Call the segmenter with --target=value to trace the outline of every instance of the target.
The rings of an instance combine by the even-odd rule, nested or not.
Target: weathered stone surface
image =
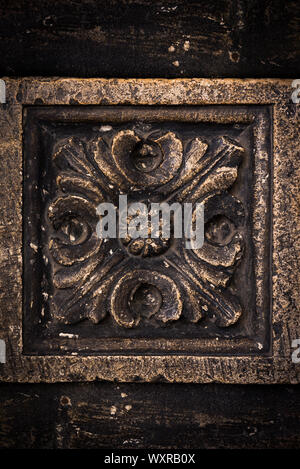
[[[102,448],[108,451],[114,448],[118,450],[147,449],[167,450],[182,449],[225,449],[254,449],[299,448],[300,438],[298,430],[300,407],[298,386],[275,386],[266,385],[254,386],[211,384],[197,384],[133,383],[93,382],[85,383],[23,384],[2,383],[0,397],[1,433],[1,448],[72,449]]]
[[[275,383],[298,382],[299,372],[291,360],[291,342],[299,330],[296,253],[299,248],[297,193],[299,166],[299,116],[290,99],[292,82],[285,80],[116,80],[37,79],[7,80],[7,103],[1,116],[2,197],[1,202],[1,256],[5,274],[0,277],[5,286],[0,301],[1,333],[8,343],[8,362],[0,368],[2,380],[24,382],[107,379],[124,381],[160,379],[173,382]],[[111,241],[104,243],[95,236],[95,208],[102,200],[115,202],[120,193],[134,194],[133,200],[205,201],[205,245],[199,250],[185,250],[179,241],[172,239]],[[149,295],[153,300],[149,306],[146,299]]]
[[[82,0],[76,3],[65,0],[27,0],[25,7],[18,0],[0,3],[0,26],[1,52],[0,75],[19,76],[61,76],[123,78],[161,78],[226,77],[232,78],[249,77],[297,78],[300,74],[299,51],[299,3],[294,0],[231,0],[212,2],[181,0],[175,1],[130,0]]]

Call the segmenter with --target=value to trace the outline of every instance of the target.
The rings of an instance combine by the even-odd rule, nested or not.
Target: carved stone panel
[[[183,106],[176,109],[120,106],[82,110],[75,106],[60,109],[42,107],[24,109],[24,142],[25,158],[24,215],[28,222],[24,228],[25,249],[24,346],[29,353],[40,351],[64,353],[68,351],[84,352],[137,350],[203,353],[236,351],[262,353],[269,350],[268,331],[270,319],[269,299],[267,294],[259,310],[255,312],[255,263],[253,259],[253,217],[261,215],[260,231],[269,237],[269,214],[255,212],[255,186],[260,184],[265,205],[269,207],[270,133],[270,108],[210,107],[189,109]],[[200,249],[186,249],[184,238],[151,238],[151,231],[148,238],[98,239],[96,232],[97,218],[96,209],[100,202],[111,202],[118,208],[120,195],[126,194],[128,207],[133,202],[154,203],[204,203],[205,225],[205,243]],[[269,253],[262,253],[264,279],[257,279],[257,287],[268,279]],[[255,180],[254,163],[264,174],[264,182]],[[260,145],[264,144],[267,154],[266,160],[261,161]],[[259,124],[261,135],[259,143],[253,134]],[[70,334],[78,340],[66,340]]]
[[[18,181],[14,183],[15,199],[5,198],[4,206],[23,201],[15,210],[17,221],[6,244],[18,252],[15,293],[16,317],[7,329],[12,344],[10,360],[16,360],[15,372],[7,365],[6,379],[25,381],[79,379],[149,380],[161,378],[171,381],[273,382],[292,381],[294,370],[289,356],[291,343],[283,345],[284,328],[295,320],[289,300],[283,312],[276,305],[283,299],[282,290],[276,288],[278,246],[272,240],[281,216],[274,191],[274,183],[280,189],[276,163],[288,138],[279,119],[293,120],[294,116],[283,110],[288,104],[287,83],[228,81],[183,80],[179,82],[131,80],[26,80],[8,82],[9,98],[3,123],[11,137],[8,155],[15,149],[17,156],[12,160],[7,157],[7,165],[15,165],[15,173],[4,172],[7,183],[14,173]],[[150,208],[152,203],[189,204],[204,203],[204,245],[187,249],[185,239],[174,236],[174,229],[167,238],[161,235],[135,238],[129,236],[101,239],[97,236],[96,227],[99,220],[96,210],[100,203],[109,202],[115,205],[118,222],[120,196],[127,196],[127,206],[141,202]],[[7,144],[2,136],[2,149]]]

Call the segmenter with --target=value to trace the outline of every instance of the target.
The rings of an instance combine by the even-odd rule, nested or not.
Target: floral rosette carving
[[[71,137],[58,143],[53,153],[53,164],[56,170],[55,195],[47,207],[47,220],[50,227],[49,244],[54,292],[52,302],[55,319],[66,324],[71,324],[86,319],[99,324],[109,313],[119,326],[129,328],[138,326],[143,321],[155,321],[163,325],[181,319],[196,323],[206,316],[220,327],[226,327],[236,323],[242,313],[238,299],[228,290],[228,285],[243,252],[243,242],[239,227],[243,221],[244,213],[242,203],[228,192],[236,180],[239,166],[244,150],[237,142],[225,136],[206,142],[196,137],[186,145],[173,131],[162,134],[134,130],[112,131],[90,141]],[[95,208],[102,202],[116,202],[120,193],[141,201],[205,203],[205,242],[201,249],[185,249],[183,240],[157,238],[112,240],[100,240],[95,233],[98,220]]]

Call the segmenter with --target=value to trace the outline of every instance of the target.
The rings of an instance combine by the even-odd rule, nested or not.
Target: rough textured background
[[[94,384],[32,385],[1,385],[0,434],[1,447],[30,448],[149,448],[157,449],[192,448],[294,448],[300,446],[299,425],[300,403],[299,394],[296,387],[288,386],[196,385],[138,384],[122,385],[103,383]]]
[[[101,77],[163,77],[167,78],[184,77],[295,77],[300,68],[299,59],[300,46],[299,35],[300,3],[296,0],[222,0],[215,1],[195,0],[163,1],[139,0],[54,0],[50,2],[46,0],[8,1],[0,0],[0,75],[23,76],[41,75],[48,76]]]
[[[74,1],[6,1],[0,0],[0,75],[15,76],[38,75],[42,76],[115,77],[265,77],[299,78],[300,72],[300,2],[287,0],[264,1],[260,0],[211,2],[193,1],[153,1],[147,0],[98,2],[94,0]],[[238,448],[300,447],[300,403],[299,386],[178,385],[158,384],[126,384],[118,385],[99,382],[92,384],[26,385],[0,385],[0,447],[70,448],[77,447],[134,447],[173,448],[180,447]],[[124,405],[132,405],[132,409],[126,410]],[[122,399],[121,392],[129,396]]]

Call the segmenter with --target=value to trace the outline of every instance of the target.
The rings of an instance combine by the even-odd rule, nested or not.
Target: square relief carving
[[[25,175],[24,196],[24,214],[27,221],[24,231],[25,246],[24,345],[26,351],[49,353],[123,351],[211,353],[263,353],[269,350],[268,331],[270,316],[269,298],[267,293],[261,305],[256,301],[255,292],[267,285],[269,270],[269,253],[262,252],[263,276],[255,279],[254,234],[254,219],[260,217],[260,229],[265,238],[269,238],[269,213],[260,213],[254,187],[261,189],[258,195],[269,208],[270,142],[270,110],[266,107],[179,107],[175,109],[120,106],[80,109],[76,106],[62,107],[25,107],[24,114]],[[99,218],[95,210],[100,203],[111,202],[118,210],[120,194],[127,197],[128,214],[132,204],[141,202],[150,207],[154,203],[204,203],[205,241],[201,248],[186,248],[185,238],[175,238],[171,228],[170,238],[153,238],[150,229],[148,238],[131,238],[129,234],[120,239],[98,239],[96,228]],[[266,153],[262,160],[261,145]]]
[[[20,381],[51,381],[107,379],[126,381],[158,379],[189,382],[292,382],[297,380],[287,337],[297,333],[298,321],[293,314],[294,303],[285,291],[293,285],[293,273],[277,278],[283,249],[291,271],[293,263],[288,244],[279,247],[285,236],[280,202],[287,212],[293,209],[279,198],[289,170],[283,167],[283,148],[289,154],[296,134],[286,134],[286,122],[293,122],[295,111],[290,106],[287,83],[208,80],[40,80],[25,79],[7,81],[9,97],[3,120],[6,129],[1,138],[2,150],[6,152],[3,174],[8,183],[14,174],[13,196],[7,194],[2,201],[5,213],[11,218],[2,250],[17,253],[7,268],[12,287],[0,311],[9,319],[4,328],[11,344],[9,362],[4,368],[4,379]],[[159,231],[153,236],[149,219],[146,235],[135,237],[127,231],[134,219],[132,209],[142,203],[150,218],[155,203],[182,209],[184,229],[184,204],[191,204],[194,223],[196,203],[204,206],[204,242],[201,247],[176,234],[174,212],[170,217],[171,232],[167,237]],[[100,238],[96,232],[100,217],[97,206],[109,203],[113,208],[116,236]],[[118,236],[120,218],[127,233]],[[128,212],[124,215],[119,205],[126,201]],[[290,191],[295,190],[291,179]]]

